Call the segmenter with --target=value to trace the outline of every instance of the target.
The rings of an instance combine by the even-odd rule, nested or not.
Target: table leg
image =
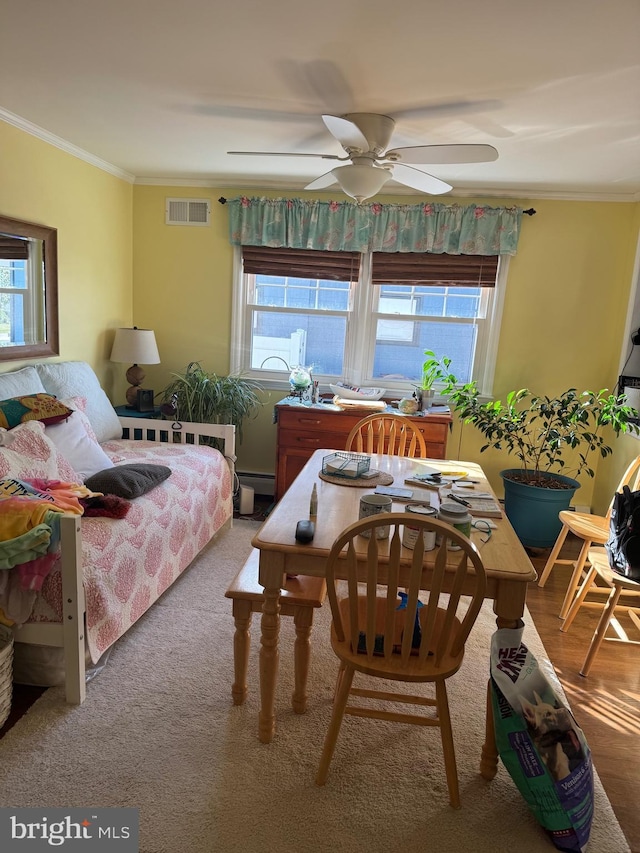
[[[522,582],[515,582],[503,581],[498,587],[493,608],[496,615],[496,628],[516,628],[521,625],[524,612],[527,584]],[[491,694],[491,684],[489,680],[487,688],[485,736],[485,741],[482,748],[480,766],[480,774],[489,781],[496,776],[498,762],[498,754],[495,736]]]
[[[294,620],[296,637],[294,645],[294,652],[295,664],[294,668],[295,676],[295,687],[292,698],[292,706],[295,713],[300,714],[306,712],[307,700],[306,688],[310,661],[310,637],[313,620],[313,608],[308,606],[296,607],[294,614]]]
[[[261,623],[260,680],[261,705],[259,715],[259,740],[264,743],[271,743],[275,733],[275,695],[279,658],[278,646],[280,621],[280,587],[265,586],[263,608]]]
[[[233,705],[242,705],[247,697],[247,676],[250,646],[250,629],[252,617],[251,602],[237,599],[233,603],[233,613],[235,625],[234,642],[234,682],[232,688]]]

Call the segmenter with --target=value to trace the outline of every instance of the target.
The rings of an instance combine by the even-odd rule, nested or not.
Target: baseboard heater
[[[275,475],[259,473],[245,472],[237,472],[240,484],[253,489],[254,494],[272,496],[275,494]]]

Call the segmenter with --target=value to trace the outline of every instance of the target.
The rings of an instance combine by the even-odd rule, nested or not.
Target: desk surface
[[[332,451],[320,448],[313,455],[253,539],[253,545],[263,552],[280,552],[292,566],[295,560],[300,574],[322,574],[321,558],[325,559],[337,535],[350,524],[358,520],[360,497],[374,492],[374,486],[363,488],[347,485],[339,485],[322,480],[319,476],[323,457]],[[486,531],[473,530],[472,539],[480,551],[488,577],[496,581],[518,581],[526,583],[535,580],[537,576],[529,558],[506,517],[501,519],[491,519],[497,524],[489,540],[485,543]],[[477,487],[478,491],[492,491],[480,466],[470,462],[413,459],[395,456],[372,455],[371,467],[392,475],[395,485],[404,486],[404,479],[425,466],[436,467],[446,473],[447,469],[468,471],[472,478],[480,481]],[[297,521],[308,517],[310,495],[315,482],[318,494],[318,511],[314,541],[308,545],[301,545],[294,540]],[[416,496],[424,495],[427,502],[429,492],[412,486]],[[394,501],[393,511],[404,511],[406,504]]]

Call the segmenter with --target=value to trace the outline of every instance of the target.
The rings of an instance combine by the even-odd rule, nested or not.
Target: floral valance
[[[452,254],[513,255],[516,251],[523,211],[519,208],[492,207],[483,205],[446,205],[428,202],[419,204],[356,204],[349,202],[323,201],[296,199],[245,197],[228,199],[231,243],[235,245],[254,245],[328,251],[445,253]]]

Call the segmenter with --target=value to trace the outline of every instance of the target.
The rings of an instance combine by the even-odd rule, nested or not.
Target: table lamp
[[[153,330],[134,328],[117,328],[110,357],[110,361],[126,363],[133,362],[126,372],[126,377],[130,385],[126,392],[127,408],[138,408],[138,393],[145,376],[144,372],[138,364],[156,364],[160,363],[159,355]]]

